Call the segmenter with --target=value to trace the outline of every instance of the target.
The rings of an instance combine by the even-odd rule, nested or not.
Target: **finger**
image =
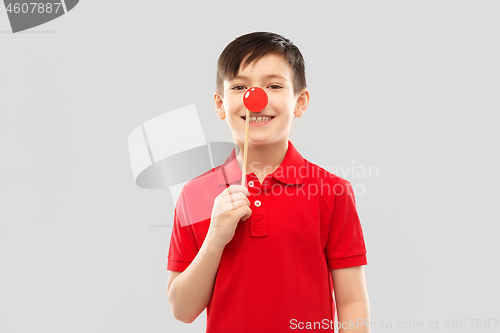
[[[241,200],[237,200],[235,203],[235,205],[234,209],[239,209],[241,207],[248,207],[248,205],[245,199]]]
[[[248,205],[245,199],[241,200],[238,200],[233,203],[226,203],[221,207],[221,211],[224,212],[230,211],[232,210],[236,210],[242,207],[248,207]]]
[[[225,196],[224,196],[220,199],[226,202],[234,202],[238,200],[243,200],[246,198],[247,198],[245,194],[240,192],[236,192],[238,193],[233,193],[229,195]]]
[[[244,221],[248,219],[251,216],[252,212],[250,208],[246,206],[244,206],[240,208],[239,207],[238,214],[242,214],[241,215],[240,219]]]
[[[230,187],[226,188],[226,189],[223,193],[223,197],[229,197],[229,198],[231,202],[235,202],[237,199],[241,199],[250,195],[250,193],[246,187],[241,185],[231,185]],[[233,209],[234,208],[236,206],[232,205]]]
[[[232,201],[230,197],[221,198],[218,203],[216,209],[216,211],[217,215],[230,210],[236,209],[242,205],[247,205],[248,207],[248,202],[246,201],[247,197],[246,199],[243,194],[240,194],[240,198],[235,198],[234,197]]]
[[[230,193],[242,192],[243,193],[247,196],[249,196],[250,193],[247,187],[243,185],[238,185],[234,184],[230,186],[225,190],[227,190],[229,194]]]
[[[232,204],[232,207],[234,210],[235,206],[234,202],[233,191],[231,189],[231,187],[228,187],[227,190],[228,195],[230,200]]]

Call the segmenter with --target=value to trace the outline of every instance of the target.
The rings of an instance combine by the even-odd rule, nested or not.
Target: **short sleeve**
[[[333,207],[333,211],[328,238],[326,246],[326,256],[329,269],[335,269],[363,265],[367,264],[365,244],[360,221],[357,213],[354,195],[351,183],[345,179],[342,183],[336,184],[342,186],[335,186],[335,197]]]
[[[194,259],[199,251],[195,237],[192,224],[190,220],[183,188],[177,201],[174,213],[174,220],[167,259],[168,259],[167,265],[167,269],[171,271],[184,271]]]

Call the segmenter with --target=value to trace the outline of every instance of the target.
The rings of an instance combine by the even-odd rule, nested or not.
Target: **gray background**
[[[424,332],[428,322],[438,319],[441,329],[446,319],[499,319],[498,221],[499,180],[498,135],[500,34],[498,1],[371,1],[319,2],[261,1],[146,2],[118,1],[82,1],[69,14],[25,32],[12,35],[5,10],[0,9],[0,157],[1,187],[0,230],[0,332],[205,332],[206,313],[189,326],[173,319],[164,293],[168,276],[165,263],[172,228],[154,227],[173,223],[173,205],[167,190],[145,190],[134,185],[126,140],[132,130],[154,116],[195,103],[208,141],[232,141],[228,124],[216,117],[213,102],[216,62],[224,47],[237,36],[254,31],[274,31],[294,41],[304,54],[311,99],[306,115],[294,121],[290,139],[305,158],[333,172],[335,167],[363,169],[375,165],[379,173],[364,177],[349,173],[337,173],[365,190],[356,197],[368,252],[367,279],[373,322],[422,322],[424,330],[400,329],[406,332]],[[495,329],[449,330],[459,332],[500,331],[500,322]]]

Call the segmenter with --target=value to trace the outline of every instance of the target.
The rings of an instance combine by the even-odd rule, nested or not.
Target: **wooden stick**
[[[241,186],[242,185],[246,185],[246,167],[247,163],[248,143],[249,123],[250,113],[248,109],[247,108],[246,115],[245,134],[244,152],[243,161],[242,180]]]

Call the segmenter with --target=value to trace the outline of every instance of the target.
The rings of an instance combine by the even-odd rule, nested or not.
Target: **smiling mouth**
[[[266,120],[268,117],[270,121],[271,120],[275,118],[275,116],[266,116]],[[246,120],[246,116],[241,116],[242,119]],[[250,117],[250,121],[252,121],[252,117]],[[256,117],[257,119],[258,122],[258,117]]]

